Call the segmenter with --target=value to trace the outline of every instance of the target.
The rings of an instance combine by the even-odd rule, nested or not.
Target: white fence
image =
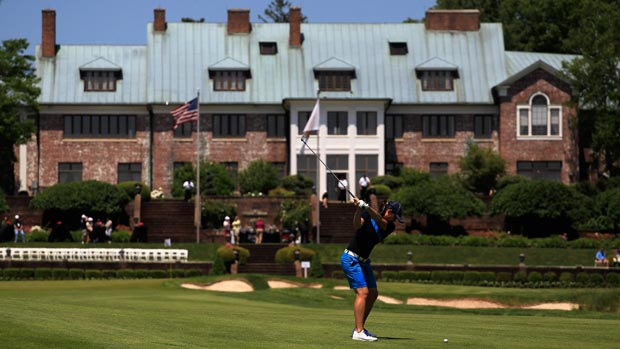
[[[187,262],[188,258],[188,250],[182,249],[145,249],[123,248],[14,248],[8,247],[6,248],[0,248],[0,259],[5,260],[9,259],[20,261],[100,261],[118,262],[123,261],[148,262]]]

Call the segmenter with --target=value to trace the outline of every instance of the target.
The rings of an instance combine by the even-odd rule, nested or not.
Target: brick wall
[[[508,90],[508,96],[502,99],[500,103],[500,127],[502,131],[499,146],[501,156],[507,161],[507,173],[516,174],[516,164],[518,160],[525,161],[562,161],[561,181],[567,183],[578,179],[578,149],[576,131],[570,126],[576,114],[575,109],[567,104],[570,100],[570,87],[565,83],[542,69],[538,69],[514,83]],[[517,140],[517,105],[528,105],[532,95],[540,92],[548,96],[552,105],[562,105],[562,140]]]
[[[425,23],[425,28],[428,30],[443,30],[466,31],[478,31],[480,27],[479,19],[480,15],[479,10],[429,10],[426,12]]]
[[[229,34],[238,33],[249,33],[251,29],[250,20],[250,11],[247,9],[228,9],[228,24],[227,26]]]

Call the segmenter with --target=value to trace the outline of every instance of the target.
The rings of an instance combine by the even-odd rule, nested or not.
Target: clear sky
[[[34,47],[41,43],[41,10],[47,8],[56,9],[56,35],[58,44],[146,44],[146,24],[153,21],[153,10],[160,7],[166,9],[166,21],[171,22],[179,22],[185,17],[196,19],[204,18],[206,22],[226,22],[228,8],[249,8],[251,22],[260,22],[258,15],[264,15],[264,11],[268,6],[271,0],[0,0],[0,40],[26,38],[31,45],[25,53],[34,54]],[[301,7],[303,15],[307,16],[309,22],[320,23],[398,23],[409,17],[415,19],[422,19],[427,9],[435,5],[436,0],[290,0],[292,5]]]

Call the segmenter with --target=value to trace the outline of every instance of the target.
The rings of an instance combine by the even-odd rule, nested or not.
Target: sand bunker
[[[536,304],[525,306],[515,307],[489,301],[477,299],[446,299],[442,300],[438,299],[418,298],[420,297],[409,298],[406,302],[390,297],[379,295],[378,301],[388,304],[399,304],[448,307],[463,309],[498,309],[511,308],[570,311],[579,309],[579,304],[557,302]],[[252,285],[243,280],[225,280],[206,285],[184,283],[180,286],[188,289],[203,290],[226,292],[250,292],[254,291]],[[306,284],[274,279],[267,281],[270,288],[276,289],[287,288],[307,287],[312,288],[322,288],[322,284]],[[351,290],[346,286],[335,286],[333,290]],[[333,295],[329,296],[334,299],[345,299],[341,297]]]
[[[567,311],[579,309],[579,304],[557,302],[546,303],[524,306],[509,306],[499,303],[475,299],[464,299],[444,300],[421,298],[409,298],[406,303],[413,305],[433,306],[450,307],[462,309],[501,309],[510,308],[531,309],[554,310],[563,310]]]

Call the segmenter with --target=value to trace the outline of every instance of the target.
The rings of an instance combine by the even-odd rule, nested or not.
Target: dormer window
[[[351,91],[351,80],[354,76],[353,72],[349,71],[322,71],[316,73],[319,83],[319,89],[322,91]]]
[[[273,55],[277,54],[277,43],[275,42],[261,42],[259,43],[260,53],[262,55]]]
[[[404,55],[408,54],[408,50],[407,43],[405,42],[390,42],[389,45],[390,51],[390,55]]]
[[[214,71],[210,71],[210,78],[214,80],[213,86],[215,91],[245,91],[246,83],[246,79],[249,78],[249,71],[239,70],[218,70]]]
[[[454,90],[453,80],[456,76],[455,71],[439,70],[425,70],[418,73],[418,77],[421,81],[422,85],[422,90],[427,91],[449,91]]]
[[[122,74],[120,70],[80,70],[80,77],[84,82],[84,92],[95,92],[99,91],[104,92],[112,92],[116,91],[117,80],[122,79]]]

